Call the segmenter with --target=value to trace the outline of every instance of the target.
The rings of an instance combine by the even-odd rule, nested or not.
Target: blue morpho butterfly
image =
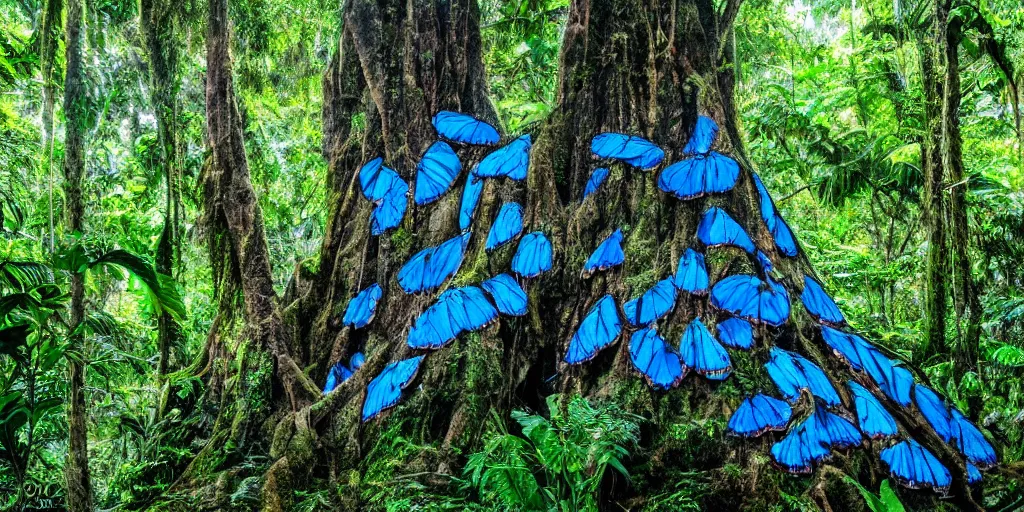
[[[913,379],[907,370],[898,367],[874,346],[859,336],[821,325],[822,337],[826,344],[855,370],[864,372],[877,384],[884,394],[903,406],[908,406],[910,402],[910,388],[913,383]]]
[[[895,436],[898,432],[897,424],[889,412],[885,409],[877,398],[870,391],[854,381],[849,381],[848,386],[854,399],[859,428],[864,434],[873,439],[880,439]]]
[[[790,429],[789,433],[780,441],[773,444],[770,451],[773,462],[779,467],[787,472],[799,474],[806,474],[811,472],[815,464],[828,459],[832,453],[815,430],[814,422],[805,420]]]
[[[728,432],[737,435],[747,437],[757,437],[769,431],[780,431],[785,430],[793,411],[788,403],[762,394],[758,394],[744,399],[728,421]]]
[[[439,111],[433,118],[432,123],[439,135],[444,138],[459,143],[477,145],[489,145],[496,144],[499,140],[500,136],[494,127],[467,114],[448,111]]]
[[[662,191],[672,194],[682,200],[695,199],[709,194],[727,192],[735,186],[739,175],[740,169],[736,161],[725,155],[715,152],[709,154],[690,157],[670,165],[663,170],[659,176],[658,185]]]
[[[987,468],[996,464],[997,457],[994,449],[978,428],[965,417],[955,408],[951,408],[951,428],[952,442],[958,450],[968,461],[981,468]]]
[[[615,300],[611,295],[606,294],[590,309],[570,341],[564,360],[569,364],[579,364],[590,360],[602,349],[613,343],[621,333],[622,325]]]
[[[628,322],[635,327],[646,326],[656,321],[672,310],[675,304],[677,291],[670,277],[658,282],[639,297],[626,302],[623,306],[623,312]]]
[[[756,188],[757,188],[760,198],[760,208],[761,216],[773,237],[776,246],[782,254],[792,257],[798,255],[798,247],[794,236],[789,226],[778,212],[770,195],[760,178],[756,173],[751,173]]]
[[[738,318],[729,318],[717,324],[717,332],[719,341],[726,347],[744,350],[750,350],[754,344],[752,325],[748,321]]]
[[[353,298],[348,303],[343,319],[343,325],[348,325],[358,329],[366,326],[371,322],[375,314],[375,309],[383,294],[383,290],[379,284],[375,283],[361,291]]]
[[[697,295],[704,295],[708,292],[709,278],[703,254],[697,252],[689,247],[684,254],[680,257],[677,269],[673,279],[673,283],[678,290]]]
[[[498,312],[488,300],[481,289],[473,286],[445,290],[439,298],[418,317],[407,335],[407,344],[412,349],[437,349],[446,345],[461,334],[482,328],[497,318]]]
[[[597,271],[605,270],[623,264],[625,257],[622,246],[623,234],[620,229],[616,229],[613,233],[603,240],[587,260],[582,273],[583,277],[588,277]]]
[[[753,242],[743,228],[724,210],[718,207],[711,207],[705,213],[697,229],[697,234],[700,241],[709,247],[724,245],[730,245],[738,247],[753,255],[757,250]]]
[[[328,374],[323,391],[323,395],[333,391],[339,385],[347,380],[362,366],[365,361],[365,357],[360,351],[351,356],[349,366],[340,361],[332,366]]]
[[[522,237],[511,263],[512,271],[525,278],[532,278],[551,270],[553,253],[552,244],[541,231],[536,231]]]
[[[767,281],[763,281],[756,275],[732,275],[721,280],[714,285],[711,291],[711,302],[717,308],[748,320],[773,326],[780,326],[788,320],[790,312],[789,295],[783,286],[766,276]]]
[[[858,446],[862,443],[863,435],[851,421],[844,417],[830,411],[821,403],[816,403],[814,411],[806,421],[813,421],[816,434],[831,448],[850,448]]]
[[[486,251],[491,251],[498,248],[512,240],[522,232],[523,224],[523,209],[518,203],[512,202],[507,202],[502,205],[492,225],[487,238],[486,245]]]
[[[679,351],[681,360],[685,366],[711,380],[725,380],[732,372],[731,361],[727,351],[711,334],[698,317],[688,325],[681,338]]]
[[[697,118],[692,134],[683,150],[683,154],[690,155],[700,155],[707,154],[716,140],[719,132],[719,128],[716,122],[712,119],[702,115]]]
[[[946,467],[929,451],[913,439],[907,439],[880,452],[880,459],[889,466],[891,475],[901,484],[911,488],[917,489],[929,487],[943,493],[947,490],[952,481],[951,475]]]
[[[583,196],[583,200],[595,193],[607,178],[609,174],[609,168],[605,167],[597,167],[591,174],[586,184]]]
[[[827,406],[841,406],[841,401],[834,387],[819,366],[799,355],[774,346],[770,352],[770,359],[764,366],[769,376],[778,388],[783,397],[792,403],[799,398],[801,389],[807,389],[816,397],[824,401]]]
[[[464,186],[459,215],[459,224],[462,231],[468,230],[471,226],[484,186],[484,181],[476,179],[475,172],[471,172]]]
[[[461,171],[461,162],[452,148],[446,143],[442,141],[437,141],[428,148],[418,164],[414,197],[416,205],[425,205],[435,201],[447,192]]]
[[[974,464],[968,463],[967,465],[968,485],[974,485],[982,481],[982,475],[980,471]]]
[[[406,293],[426,292],[437,288],[449,277],[456,272],[461,265],[465,250],[469,242],[470,231],[443,242],[439,246],[425,248],[410,258],[399,271],[397,278],[400,285]]]
[[[483,289],[489,293],[497,306],[498,311],[502,314],[510,316],[521,316],[525,315],[527,311],[528,299],[526,293],[514,279],[509,274],[499,274],[489,279],[483,281],[481,285]]]
[[[951,428],[952,417],[942,398],[931,389],[920,384],[915,384],[914,389],[914,400],[918,409],[935,431],[939,437],[948,442],[952,440],[952,426]]]
[[[362,193],[365,198],[372,202],[380,201],[391,188],[394,180],[402,180],[396,171],[383,165],[383,157],[377,157],[365,163],[360,169],[358,174]]]
[[[407,208],[408,184],[396,175],[392,179],[391,186],[379,200],[375,201],[375,206],[371,214],[371,235],[379,236],[391,229],[398,227],[401,223]],[[385,178],[381,177],[378,181]]]
[[[634,366],[645,378],[650,385],[657,389],[666,390],[677,386],[685,376],[686,370],[681,364],[680,357],[677,351],[672,347],[659,335],[653,327],[646,327],[637,331],[631,336],[630,345],[630,357]]]
[[[593,138],[591,144],[591,150],[594,155],[600,158],[616,159],[634,167],[642,169],[650,169],[655,167],[664,159],[664,152],[661,148],[647,140],[638,136],[632,136],[616,133],[600,133]]]
[[[817,281],[810,277],[805,275],[804,280],[804,288],[801,295],[801,300],[809,314],[815,319],[826,324],[838,326],[844,324],[845,320],[837,305]]]
[[[526,179],[529,167],[529,154],[532,144],[530,135],[526,134],[514,140],[505,146],[492,152],[481,160],[476,169],[474,179],[506,177],[515,181],[522,181]]]
[[[421,355],[404,360],[391,363],[384,368],[379,375],[370,382],[367,387],[367,392],[362,411],[362,421],[366,422],[376,416],[384,410],[397,404],[401,397],[402,391],[407,388],[418,372],[419,366],[425,356]]]

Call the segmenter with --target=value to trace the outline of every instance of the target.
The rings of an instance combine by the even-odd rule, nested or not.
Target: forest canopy
[[[0,0],[0,510],[872,510],[1018,510],[1024,506],[1024,141],[1019,85],[1024,75],[1024,11],[1015,0],[663,0],[343,0],[338,3],[268,0]]]

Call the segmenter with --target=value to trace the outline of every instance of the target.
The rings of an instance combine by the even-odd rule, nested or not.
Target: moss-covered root
[[[317,437],[315,431],[309,427],[309,409],[307,408],[295,413],[288,415],[278,423],[274,433],[270,456],[276,460],[267,471],[261,492],[261,509],[266,512],[284,512],[291,509],[291,499],[294,489],[307,479],[313,466],[313,455]]]

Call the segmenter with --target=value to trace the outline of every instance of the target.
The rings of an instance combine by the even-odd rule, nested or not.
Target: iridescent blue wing
[[[859,446],[862,441],[862,434],[852,422],[845,418],[829,411],[822,404],[816,404],[814,412],[812,416],[817,435],[831,448],[848,448]]]
[[[624,252],[622,246],[623,235],[620,229],[616,229],[612,234],[603,241],[599,245],[591,255],[586,262],[583,272],[584,277],[588,277],[597,271],[605,270],[622,264],[625,258]]]
[[[983,478],[980,471],[974,464],[968,463],[967,466],[968,482],[971,486],[981,482]]]
[[[378,376],[373,379],[367,386],[367,392],[362,411],[362,421],[366,422],[376,416],[384,410],[397,404],[401,397],[402,390],[406,388],[416,376],[421,362],[425,356],[417,356],[412,358],[392,363],[385,367]]]
[[[499,274],[483,282],[481,285],[491,296],[497,306],[498,310],[501,314],[512,316],[521,316],[526,314],[528,302],[527,295],[514,278],[507,274]]]
[[[748,437],[757,437],[769,431],[784,431],[792,414],[792,408],[785,402],[762,394],[758,394],[743,400],[728,422],[728,431],[733,434]]]
[[[523,224],[523,209],[518,203],[512,202],[507,202],[502,205],[491,227],[486,243],[486,250],[491,251],[498,248],[512,240],[522,232]]]
[[[489,324],[497,318],[498,312],[495,308],[487,299],[482,289],[475,286],[467,286],[445,292],[452,294],[454,298],[449,304],[449,311],[460,333],[474,331],[482,328]]]
[[[812,422],[807,420],[794,427],[790,431],[782,440],[774,444],[771,449],[772,460],[776,465],[787,472],[799,474],[807,474],[813,470],[814,465],[830,457],[830,450],[815,433],[811,431]]]
[[[657,283],[637,298],[629,301],[623,305],[623,311],[628,322],[636,327],[649,325],[662,317],[674,308],[677,291],[670,277]]]
[[[469,115],[450,111],[439,111],[433,118],[432,122],[439,136],[460,143],[476,145],[487,145],[496,144],[500,138],[496,129],[492,126]]]
[[[433,290],[437,288],[450,276],[456,272],[461,265],[465,250],[471,233],[467,232],[446,241],[435,247],[428,247],[413,255],[400,270],[397,277],[400,285],[406,293],[415,293]]]
[[[353,373],[362,367],[365,362],[365,355],[361,352],[357,352],[351,356],[349,366]]]
[[[376,204],[371,214],[371,234],[378,237],[391,229],[398,227],[401,223],[407,208],[408,185],[395,173],[391,186],[380,200]]]
[[[833,351],[838,356],[845,361],[855,370],[859,371],[863,369],[855,345],[857,342],[855,335],[834,329],[824,325],[821,328],[822,339]]]
[[[902,406],[909,406],[911,402],[911,391],[914,385],[914,380],[912,374],[907,369],[897,366],[893,366],[888,380],[889,386],[881,388],[884,394]]]
[[[773,237],[776,246],[783,255],[792,257],[798,255],[798,249],[796,241],[790,228],[776,208],[770,195],[760,178],[756,173],[752,173],[752,177],[760,197],[760,208],[761,216]]]
[[[717,324],[717,332],[719,341],[726,347],[744,350],[748,350],[752,348],[754,340],[752,326],[748,321],[738,318],[729,318]]]
[[[467,231],[470,227],[484,187],[484,181],[476,179],[475,173],[470,173],[464,186],[459,215],[460,230]]]
[[[814,396],[820,399],[829,406],[837,406],[842,404],[841,400],[837,392],[825,373],[819,366],[807,359],[796,354],[792,354],[794,360],[794,364],[798,367],[803,375],[807,387]]]
[[[382,199],[386,193],[392,186],[394,180],[402,180],[397,172],[383,165],[383,157],[378,157],[367,162],[360,168],[359,175],[361,190],[365,198],[372,202],[376,202]]]
[[[788,293],[782,285],[771,280],[763,281],[758,276],[748,275],[732,275],[721,280],[714,285],[711,292],[711,301],[715,307],[751,321],[774,326],[782,325],[788,320],[790,312],[790,306]]]
[[[757,250],[754,244],[744,229],[724,210],[718,207],[711,207],[705,213],[697,229],[697,234],[700,241],[709,247],[724,245],[730,245],[738,247],[753,255]]]
[[[520,242],[511,264],[512,271],[525,278],[532,278],[551,270],[553,251],[551,243],[542,232],[538,231],[523,236]]]
[[[683,367],[681,365],[679,355],[651,326],[634,332],[630,341],[630,355],[633,365],[645,378],[650,385],[655,388],[665,390],[672,388],[678,385],[685,375]]]
[[[708,290],[709,279],[704,256],[689,247],[684,254],[680,258],[676,272],[673,278],[673,284],[681,291],[685,291],[697,295],[705,295]]]
[[[952,417],[942,398],[931,389],[920,384],[914,385],[914,400],[918,409],[939,436],[939,437],[948,442],[952,439],[953,430],[951,425]]]
[[[804,276],[804,282],[805,286],[801,295],[801,300],[809,314],[814,318],[824,323],[835,325],[842,325],[845,321],[844,317],[831,297],[825,292],[820,284],[809,276]]]
[[[416,205],[424,205],[435,201],[448,191],[455,179],[461,171],[461,162],[452,148],[445,142],[437,141],[428,148],[417,166],[417,176],[414,197]]]
[[[864,372],[873,379],[885,395],[889,397],[901,405],[906,406],[910,403],[910,387],[913,383],[912,377],[907,370],[895,366],[894,362],[879,351],[876,347],[857,335],[840,331],[822,324],[821,329],[823,341],[832,349],[834,353],[845,361],[855,370]]]
[[[712,152],[707,155],[702,155],[690,157],[670,165],[661,172],[658,182],[659,188],[664,192],[669,193],[682,200],[689,200],[710,194],[726,192],[733,189],[737,181],[740,169],[736,161],[729,157],[716,152]]]
[[[583,196],[583,201],[585,199],[597,191],[609,175],[609,169],[606,167],[598,167],[593,171],[586,184]]]
[[[770,258],[766,254],[759,250],[758,250],[756,254],[756,260],[760,268],[762,273],[766,274],[770,274],[773,270],[774,266]]]
[[[649,169],[657,166],[664,159],[664,152],[660,147],[641,137],[614,133],[602,133],[592,138],[591,150],[594,155],[600,158],[615,159],[641,169]]]
[[[854,381],[849,381],[848,386],[853,396],[859,427],[862,432],[873,439],[880,439],[894,436],[898,433],[897,424],[889,412],[885,409],[877,398],[868,390]]]
[[[950,425],[952,441],[954,445],[967,460],[981,468],[987,468],[996,464],[997,458],[995,450],[978,428],[960,413],[956,408],[952,408]]]
[[[732,370],[730,357],[725,349],[711,334],[699,318],[694,320],[688,325],[681,338],[679,350],[682,362],[685,366],[711,380],[724,380],[730,375]]]
[[[475,172],[477,178],[490,178],[505,177],[517,181],[522,181],[526,179],[529,167],[529,155],[532,144],[530,135],[526,134],[514,140],[505,146],[494,151],[485,157],[479,164]]]
[[[328,373],[323,391],[323,395],[329,393],[335,389],[339,385],[351,377],[352,373],[342,362],[338,362],[332,367]]]
[[[409,331],[407,337],[407,343],[410,348],[417,349],[437,349],[446,345],[456,338],[461,331],[455,320],[452,310],[454,297],[452,289],[445,292],[418,317]]]
[[[382,297],[383,291],[379,284],[375,283],[360,292],[348,303],[343,319],[343,325],[349,325],[357,329],[364,327],[370,323],[374,317],[377,304]]]
[[[683,149],[683,153],[689,155],[694,155],[707,154],[717,138],[719,132],[719,128],[717,124],[713,119],[702,115],[697,118],[694,129],[687,144]]]
[[[948,488],[952,481],[950,473],[932,453],[911,438],[880,451],[880,459],[889,466],[891,476],[905,486],[916,489],[929,487],[944,493]]]
[[[610,295],[605,295],[593,306],[580,324],[571,340],[564,360],[570,364],[579,364],[590,360],[602,349],[613,343],[619,336],[622,326],[614,298]]]

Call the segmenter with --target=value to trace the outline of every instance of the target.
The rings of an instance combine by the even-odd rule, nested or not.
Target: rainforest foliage
[[[848,510],[1019,509],[1024,506],[1024,133],[1020,86],[1024,76],[1024,11],[1017,0],[607,0],[341,0],[0,0],[0,510]],[[590,170],[589,139],[599,131],[634,133],[680,148],[698,112],[718,119],[726,148],[746,169],[757,171],[801,244],[801,261],[779,266],[784,279],[814,271],[857,331],[903,362],[982,429],[1000,457],[979,486],[951,488],[952,500],[898,485],[874,453],[844,455],[807,476],[789,475],[771,466],[767,444],[726,435],[726,422],[743,397],[758,389],[755,356],[737,356],[736,375],[716,390],[689,381],[668,393],[652,392],[622,359],[598,358],[590,369],[568,370],[559,362],[574,328],[606,287],[623,302],[661,279],[685,248],[672,233],[696,230],[695,212],[671,206],[640,173],[612,167],[605,196],[578,203]],[[354,178],[359,165],[380,153],[407,181],[434,134],[428,119],[443,108],[468,111],[500,128],[504,141],[532,134],[531,178],[518,189],[505,182],[485,194],[477,219],[493,217],[502,201],[522,200],[524,232],[545,229],[555,241],[557,275],[528,288],[530,315],[463,337],[430,360],[402,406],[364,425],[357,419],[367,381],[393,360],[407,357],[404,331],[430,301],[417,297],[404,304],[393,275],[414,252],[448,238],[461,184],[433,209],[419,208],[396,230],[370,242],[367,205]],[[620,224],[627,231],[627,273],[580,280],[585,255]],[[376,278],[386,290],[374,331],[359,334],[340,324],[346,302]],[[472,284],[507,269],[511,253],[491,259],[476,241],[454,283]],[[359,349],[367,352],[367,367],[329,396],[319,394],[330,367]],[[755,194],[749,186],[731,200],[742,202]],[[800,338],[802,323],[779,339]]]

